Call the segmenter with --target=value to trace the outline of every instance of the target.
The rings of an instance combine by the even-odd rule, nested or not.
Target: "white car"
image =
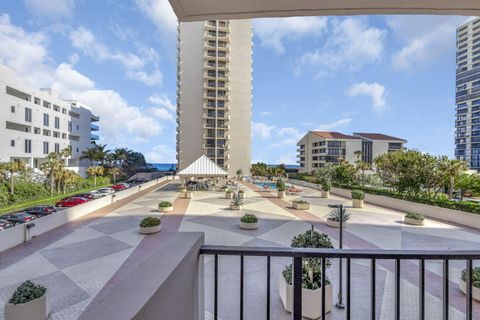
[[[112,188],[101,188],[97,190],[95,190],[99,193],[105,195],[111,194],[115,193],[115,190]]]

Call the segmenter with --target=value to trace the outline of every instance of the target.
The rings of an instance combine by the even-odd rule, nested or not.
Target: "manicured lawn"
[[[93,190],[105,187],[112,185],[110,184],[99,185],[89,188],[69,193],[57,195],[50,197],[19,203],[17,203],[14,205],[6,207],[0,209],[0,215],[7,214],[7,213],[20,211],[26,208],[38,205],[53,205],[61,199],[75,194],[89,192]]]

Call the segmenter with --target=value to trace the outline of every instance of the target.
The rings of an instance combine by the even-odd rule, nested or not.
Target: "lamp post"
[[[338,301],[335,306],[339,309],[345,309],[345,304],[344,306],[342,297],[343,287],[343,261],[341,257],[339,260],[339,286]],[[337,209],[339,212],[340,227],[339,234],[339,248],[342,249],[343,247],[343,204],[336,204],[338,205],[329,204],[328,207]]]

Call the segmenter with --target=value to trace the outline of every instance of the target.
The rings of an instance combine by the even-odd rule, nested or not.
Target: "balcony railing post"
[[[375,320],[376,316],[376,263],[375,259],[371,259],[371,320]]]
[[[293,305],[292,320],[302,320],[302,257],[294,257],[293,260],[293,268],[292,266],[293,272]]]
[[[419,312],[419,320],[424,320],[425,318],[425,261],[426,260],[422,259],[419,262]]]
[[[448,320],[449,318],[449,261],[450,260],[446,259],[443,262],[443,318],[444,320]]]
[[[471,320],[473,319],[472,306],[472,289],[473,291],[472,284],[472,268],[473,268],[471,259],[469,259],[468,261],[467,259],[466,274],[467,277],[466,282],[466,291],[467,295],[466,312],[466,318],[467,320]]]

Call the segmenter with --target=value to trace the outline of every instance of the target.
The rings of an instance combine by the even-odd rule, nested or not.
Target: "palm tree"
[[[61,175],[62,187],[63,194],[67,193],[66,192],[67,187],[70,186],[74,185],[77,181],[79,177],[74,171],[68,170],[63,170]]]
[[[80,159],[88,159],[90,163],[90,166],[93,166],[93,163],[96,159],[96,150],[93,148],[88,148],[83,151],[81,156]]]
[[[61,158],[59,154],[53,152],[47,155],[48,161],[41,165],[41,169],[46,175],[46,176],[50,178],[50,192],[51,196],[53,196],[55,181],[60,182],[60,176],[65,164],[63,159]],[[57,185],[57,192],[59,188],[59,185]]]
[[[129,151],[128,149],[124,148],[116,148],[110,154],[110,156],[114,163],[114,166],[118,166],[122,167],[124,162],[127,158]]]
[[[105,143],[104,145],[93,142],[92,144],[93,146],[92,147],[95,153],[95,160],[99,161],[102,167],[107,159],[107,158],[110,151],[106,149],[107,145]]]
[[[19,161],[12,161],[5,163],[1,166],[3,167],[5,171],[9,172],[10,176],[10,193],[13,194],[14,192],[14,186],[15,174],[16,174],[25,170],[25,164]]]
[[[115,184],[117,180],[117,176],[121,173],[120,169],[116,167],[112,167],[113,168],[109,168],[108,172],[113,175],[113,181]]]
[[[100,166],[90,166],[92,167],[88,167],[86,171],[88,176],[93,177],[94,179],[94,186],[96,187],[97,180],[97,176],[99,176],[103,175],[104,171],[104,168]]]
[[[455,184],[455,177],[456,177],[463,172],[467,170],[467,165],[464,161],[458,160],[447,160],[447,174],[449,178],[449,198],[451,199],[453,196],[453,191]]]

